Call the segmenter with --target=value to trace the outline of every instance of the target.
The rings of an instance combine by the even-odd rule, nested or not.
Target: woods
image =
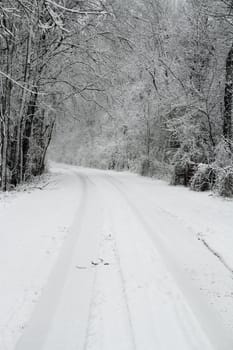
[[[61,73],[67,56],[72,56],[73,45],[72,36],[78,37],[78,33],[87,23],[86,16],[97,17],[104,12],[97,3],[91,7],[87,5],[82,13],[82,2],[70,1],[67,8],[58,3],[51,1],[36,1],[14,0],[12,1],[2,1],[0,5],[0,28],[1,98],[1,188],[5,190],[27,180],[34,175],[40,175],[44,170],[46,153],[51,139],[56,117],[56,110],[64,94],[60,85],[59,89],[56,84],[60,82]]]
[[[232,106],[233,72],[232,1],[186,0],[175,1],[169,0],[108,1],[13,0],[0,3],[1,118],[1,189],[6,190],[44,171],[47,151],[52,159],[87,166],[111,169],[129,169],[145,175],[165,177],[172,176],[172,184],[185,184],[195,190],[216,189],[219,194],[233,195],[231,184],[233,176],[232,159]]]

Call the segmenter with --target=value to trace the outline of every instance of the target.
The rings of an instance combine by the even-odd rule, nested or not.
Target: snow
[[[172,214],[182,222],[188,228],[194,231],[207,241],[213,249],[217,251],[226,261],[233,271],[233,258],[232,249],[233,245],[232,214],[233,204],[232,200],[214,196],[212,193],[208,192],[193,192],[181,187],[168,187],[165,182],[157,182],[155,193],[160,198],[158,203],[160,207]]]
[[[1,222],[0,233],[0,345],[0,349],[13,349],[16,341],[22,332],[47,280],[58,253],[68,233],[68,229],[76,211],[79,198],[78,183],[78,178],[71,171],[67,172],[63,169],[59,169],[59,175],[55,167],[53,169],[51,178],[48,185],[43,190],[37,189],[32,189],[28,192],[22,192],[6,194],[1,194],[0,201],[0,218]]]
[[[59,164],[52,164],[48,186],[25,193],[17,193],[6,198],[2,195],[0,205],[1,230],[0,235],[0,328],[0,348],[8,350],[55,350],[64,349],[107,350],[202,349],[229,350],[233,348],[232,332],[233,328],[233,261],[231,252],[233,244],[232,228],[233,224],[233,202],[214,197],[208,193],[196,193],[181,187],[172,187],[164,182],[141,177],[133,174],[94,170]]]

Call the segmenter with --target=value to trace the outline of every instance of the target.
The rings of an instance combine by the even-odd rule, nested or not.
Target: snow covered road
[[[15,347],[5,347],[6,350],[72,350],[190,350],[233,350],[233,340],[231,336],[233,328],[233,276],[220,259],[203,244],[200,228],[195,226],[196,214],[194,213],[191,221],[188,215],[182,216],[187,206],[198,209],[209,200],[215,203],[220,200],[189,192],[185,189],[172,188],[159,181],[155,181],[134,175],[83,169],[61,165],[59,170],[67,173],[73,181],[76,176],[74,192],[78,192],[77,200],[72,196],[76,210],[73,223],[63,244],[59,249],[59,253],[39,299]],[[221,251],[227,263],[231,266],[227,248]],[[222,203],[222,211],[226,205],[232,212],[233,202]],[[177,207],[171,204],[175,199],[179,203]],[[184,204],[183,211],[180,202],[185,199]],[[214,250],[218,248],[216,236]],[[191,205],[195,196],[196,203]],[[220,243],[219,250],[225,245]]]

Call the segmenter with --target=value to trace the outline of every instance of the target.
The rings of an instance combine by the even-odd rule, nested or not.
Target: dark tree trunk
[[[55,123],[55,118],[50,125],[49,128],[47,139],[47,141],[44,148],[41,160],[40,165],[39,173],[42,174],[45,168],[45,160],[46,154],[52,138],[52,135]]]
[[[25,123],[22,140],[22,165],[21,170],[22,172],[20,181],[26,180],[29,174],[27,176],[27,171],[29,155],[30,147],[30,140],[32,133],[33,122],[37,107],[37,93],[33,94],[32,93],[29,103],[27,111]]]
[[[1,115],[2,123],[2,133],[1,138],[2,136],[1,161],[1,187],[3,191],[6,191],[8,182],[8,164],[9,142],[9,122],[10,110],[12,83],[7,79],[6,78],[5,85],[5,92],[4,90],[5,97],[1,100],[1,104],[2,116]]]
[[[223,125],[223,134],[224,138],[228,141],[232,140],[232,112],[233,92],[233,43],[227,56],[226,63],[226,78],[225,87],[224,104]]]

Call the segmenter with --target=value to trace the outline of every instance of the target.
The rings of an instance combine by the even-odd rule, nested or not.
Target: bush
[[[215,149],[215,164],[221,168],[225,168],[231,166],[232,166],[233,160],[233,153],[232,155],[233,144],[225,141],[226,140],[221,140],[223,141],[219,142]]]
[[[195,173],[191,180],[190,186],[192,190],[197,191],[207,191],[213,189],[214,185],[216,181],[217,173],[218,172],[217,168],[212,165],[204,164],[199,164]]]
[[[171,182],[172,185],[181,185],[188,186],[195,172],[197,166],[196,163],[190,161],[186,161],[186,162],[182,160],[181,162],[175,164],[172,175]]]
[[[148,176],[158,178],[169,179],[171,174],[171,166],[168,164],[164,162],[161,162],[155,159],[151,160],[146,159],[142,159],[140,163],[139,171],[140,175],[144,176]]]
[[[145,176],[152,176],[153,172],[153,163],[151,161],[147,159],[143,159],[141,163],[140,175]]]
[[[233,166],[229,166],[229,167],[224,168],[220,171],[218,176],[216,182],[214,189],[220,196],[227,197],[233,197]]]

